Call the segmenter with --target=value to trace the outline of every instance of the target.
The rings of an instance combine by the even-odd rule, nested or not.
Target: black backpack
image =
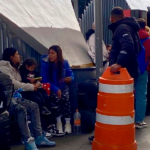
[[[83,82],[78,85],[78,108],[81,110],[87,110],[93,112],[95,112],[97,105],[97,101],[98,85],[98,81],[97,83],[96,79],[90,79],[92,80],[88,80]]]
[[[93,80],[88,80],[83,82],[78,85],[78,108],[81,114],[81,129],[83,133],[88,133],[93,131],[95,126],[96,116],[97,99],[98,87],[98,83],[96,79],[91,79]]]
[[[9,106],[12,96],[14,89],[14,85],[13,87],[12,81],[9,76],[1,72],[0,73],[0,113],[4,112]]]

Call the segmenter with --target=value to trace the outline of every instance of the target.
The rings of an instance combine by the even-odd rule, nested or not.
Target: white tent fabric
[[[150,0],[126,0],[131,10],[139,10],[148,11],[148,7],[150,7]]]
[[[87,52],[87,47],[86,43],[82,34],[77,20],[76,19],[74,11],[70,0],[0,0],[0,13],[4,18],[8,19],[9,24],[13,23],[16,28],[14,31],[17,36],[26,42],[32,47],[42,54],[47,54],[47,50],[50,46],[54,45],[58,45],[62,47],[63,51],[64,58],[68,60],[71,65],[79,65],[88,64],[92,63],[90,58]],[[35,41],[45,47],[45,49],[40,49],[38,45],[36,48]],[[27,33],[25,38],[24,32]],[[19,35],[17,31],[19,31]]]

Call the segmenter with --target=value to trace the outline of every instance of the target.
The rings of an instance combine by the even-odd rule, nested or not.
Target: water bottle
[[[77,108],[76,111],[74,114],[74,134],[81,134],[81,115],[78,110]]]

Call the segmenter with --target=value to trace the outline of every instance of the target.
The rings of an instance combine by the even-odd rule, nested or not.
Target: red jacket
[[[149,58],[150,61],[150,39],[146,40],[143,44],[143,45],[145,48],[145,53],[146,51],[145,56],[145,61],[147,62]],[[139,32],[140,39],[145,39],[149,37],[149,34],[147,33],[148,32],[143,29],[142,28]],[[150,74],[150,62],[149,60],[149,64],[147,68],[147,70]]]

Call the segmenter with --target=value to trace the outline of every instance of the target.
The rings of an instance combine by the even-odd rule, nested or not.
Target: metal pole
[[[95,43],[96,59],[96,76],[97,80],[102,74],[103,68],[103,52],[102,48],[103,32],[102,17],[102,0],[95,0]]]

